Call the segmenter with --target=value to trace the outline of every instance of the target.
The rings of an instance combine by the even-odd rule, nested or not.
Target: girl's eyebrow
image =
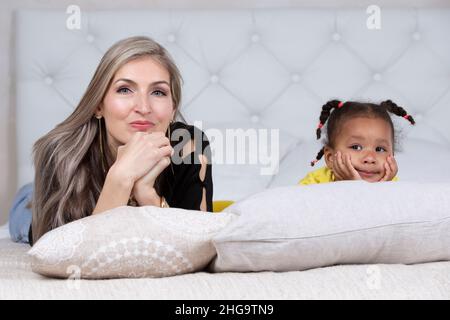
[[[385,139],[377,139],[376,142],[378,143],[385,144],[389,145],[389,141]]]
[[[358,140],[365,141],[365,137],[361,136],[353,135],[351,136],[350,136],[348,140]],[[383,144],[390,145],[389,141],[385,139],[376,139],[376,143],[379,144]]]
[[[365,140],[365,137],[361,136],[354,135],[350,136],[348,140],[352,139],[359,140]]]

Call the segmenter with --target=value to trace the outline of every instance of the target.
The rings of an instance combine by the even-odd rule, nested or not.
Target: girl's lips
[[[368,177],[368,178],[378,174],[378,172],[370,172],[356,169],[359,174],[364,177]]]

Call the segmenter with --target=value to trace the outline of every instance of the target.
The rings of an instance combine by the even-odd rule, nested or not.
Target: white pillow
[[[163,209],[151,206],[139,207],[123,206],[64,225],[45,234],[28,253],[32,256],[32,271],[49,277],[99,279],[103,278],[144,277],[163,277],[197,271],[205,267],[214,257],[215,251],[211,241],[212,237],[232,220],[232,214],[215,214],[198,211],[169,208]]]
[[[369,183],[362,181],[345,181],[323,184],[285,187],[268,190],[228,207],[225,211],[241,215],[212,239],[217,251],[217,257],[210,267],[215,272],[232,271],[292,271],[342,264],[396,263],[409,264],[445,260],[450,260],[450,183],[424,183],[402,182]]]

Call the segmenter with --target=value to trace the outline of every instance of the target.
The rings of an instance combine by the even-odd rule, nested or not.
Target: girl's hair
[[[355,102],[349,101],[344,103],[338,100],[331,100],[322,106],[322,110],[320,116],[320,121],[316,130],[317,139],[321,139],[322,128],[326,123],[326,132],[327,140],[325,144],[333,149],[338,132],[342,127],[343,122],[356,117],[360,117],[377,118],[385,120],[390,126],[392,130],[392,141],[395,141],[395,133],[394,126],[389,113],[391,113],[404,118],[414,125],[415,121],[412,116],[407,113],[405,109],[399,106],[390,100],[387,100],[379,104]],[[311,166],[313,166],[321,159],[324,154],[325,147],[322,147],[318,153],[315,160],[311,161]]]
[[[138,36],[124,39],[114,44],[105,54],[101,60],[79,104],[70,116],[48,133],[42,137],[34,144],[33,153],[35,170],[34,193],[32,204],[33,219],[32,224],[33,244],[48,231],[75,220],[91,215],[94,209],[106,177],[107,172],[115,160],[110,148],[104,148],[104,159],[102,159],[99,146],[101,136],[103,146],[108,146],[104,119],[99,120],[95,118],[95,111],[102,102],[116,73],[122,66],[131,61],[141,57],[149,56],[166,68],[170,76],[170,88],[172,97],[173,107],[177,116],[181,97],[181,90],[182,80],[179,70],[167,51],[159,44],[147,37]],[[104,160],[106,171],[102,166]]]

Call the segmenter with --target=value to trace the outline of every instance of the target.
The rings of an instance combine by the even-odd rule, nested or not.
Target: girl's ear
[[[331,147],[327,146],[325,146],[324,151],[324,157],[326,164],[328,168],[332,168],[333,166],[333,157],[334,151]]]

